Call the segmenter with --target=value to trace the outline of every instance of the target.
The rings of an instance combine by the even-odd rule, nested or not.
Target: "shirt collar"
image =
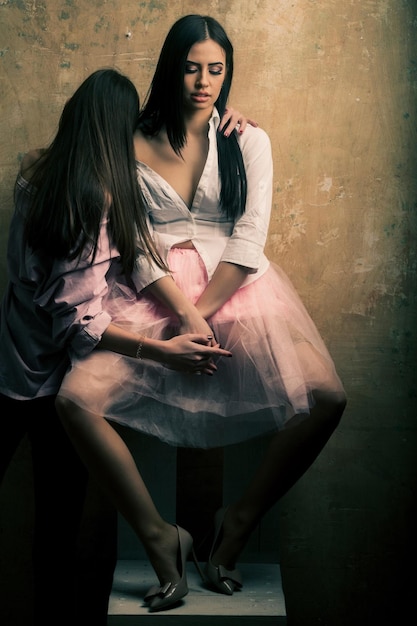
[[[214,127],[217,131],[217,129],[220,123],[220,116],[218,111],[216,107],[214,107],[211,117],[209,121],[209,125]]]

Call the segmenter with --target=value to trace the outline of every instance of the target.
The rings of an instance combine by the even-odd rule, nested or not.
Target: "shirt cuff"
[[[100,341],[103,334],[113,319],[111,317],[107,312],[103,311],[91,320],[75,337],[71,343],[71,351],[78,357],[82,357],[88,355],[97,345]]]
[[[242,246],[242,240],[235,240],[231,239],[228,244],[222,255],[221,261],[232,263],[248,268],[249,272],[252,273],[256,272],[260,266],[263,253],[263,248],[246,240],[244,246]]]
[[[148,286],[163,277],[169,275],[168,273],[154,264],[150,263],[147,258],[142,257],[142,258],[137,259],[135,268],[132,274],[132,280],[136,288],[139,293]]]

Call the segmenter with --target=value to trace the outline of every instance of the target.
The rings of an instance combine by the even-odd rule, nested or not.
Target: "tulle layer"
[[[339,390],[342,386],[327,348],[289,279],[278,266],[272,264],[267,272],[253,283],[241,289],[208,321],[221,345],[233,353],[233,358],[220,358],[217,362],[218,371],[212,376],[179,373],[151,361],[135,359],[96,349],[88,358],[74,362],[71,372],[65,378],[60,393],[87,409],[173,445],[207,448],[232,444],[281,429],[294,415],[305,416],[314,404],[312,390],[316,388]],[[149,337],[167,338],[176,333],[175,320],[166,309],[150,297],[144,296],[137,297],[129,287],[118,282],[113,285],[106,306],[116,324],[126,326]],[[169,263],[174,279],[188,298],[195,302],[207,284],[206,271],[196,250],[173,249],[170,254]]]

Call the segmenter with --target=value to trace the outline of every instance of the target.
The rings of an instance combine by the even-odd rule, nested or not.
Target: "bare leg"
[[[131,526],[144,546],[161,585],[170,582],[175,583],[181,578],[177,569],[178,536],[176,528],[162,519],[141,477],[132,455],[123,440],[113,427],[102,417],[84,410],[69,400],[59,397],[56,402],[59,415],[66,431],[78,453],[90,472],[96,479],[115,505]]]
[[[308,469],[320,453],[340,421],[346,402],[343,392],[327,393],[316,393],[317,403],[303,422],[275,434],[270,443],[262,462],[241,498],[228,507],[227,513],[224,521],[222,539],[213,556],[212,561],[216,565],[221,564],[228,569],[234,569],[237,560],[251,533],[258,524],[265,513],[289,490]]]

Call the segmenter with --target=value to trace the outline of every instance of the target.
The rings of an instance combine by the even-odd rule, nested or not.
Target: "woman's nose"
[[[198,76],[197,81],[198,84],[202,86],[204,86],[208,85],[209,80],[208,79],[208,72],[204,71],[201,71]]]

